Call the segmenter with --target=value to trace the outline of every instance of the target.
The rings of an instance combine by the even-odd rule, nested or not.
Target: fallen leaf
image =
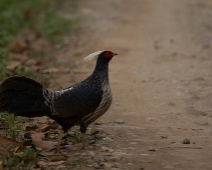
[[[46,155],[46,157],[49,161],[53,162],[62,161],[63,159],[63,161],[68,159],[69,157],[65,155]]]
[[[4,137],[5,136],[0,136],[0,144],[7,145],[19,145],[22,143],[17,141],[16,141],[10,138]]]
[[[7,156],[9,155],[9,153],[5,148],[1,147],[0,148],[0,156],[1,160],[5,162],[6,164],[7,160]],[[1,165],[3,163],[1,162],[0,162]]]
[[[38,139],[36,140],[40,139],[40,140],[45,137],[45,133],[41,132],[35,132],[31,133],[31,135],[32,141],[34,139]]]
[[[43,133],[36,133],[31,135],[32,140],[32,144],[36,147],[41,148],[43,150],[50,150],[56,147],[54,146],[57,145],[57,142],[49,141],[43,141],[41,138],[41,136],[37,136],[42,134],[43,136]]]
[[[28,50],[29,46],[24,40],[15,40],[9,44],[8,47],[9,50],[15,53],[23,53],[27,48]]]
[[[55,73],[59,71],[59,69],[57,68],[51,68],[43,70],[43,73]]]
[[[65,161],[49,162],[39,161],[38,164],[42,166],[53,165],[59,165],[65,163]]]
[[[14,61],[19,61],[23,63],[24,63],[28,60],[28,56],[21,54],[10,54],[10,58],[12,61],[16,60]]]
[[[12,61],[7,67],[8,70],[13,71],[19,66],[23,64],[22,63],[21,61]]]
[[[49,123],[49,118],[46,116],[42,116],[44,117],[39,117],[33,118],[34,120],[43,124],[47,123],[48,121]]]
[[[44,69],[44,67],[45,67],[43,62],[39,61],[38,61],[35,63],[36,64],[31,67],[34,71],[39,71]]]
[[[49,124],[51,125],[46,125],[42,127],[41,127],[39,131],[42,132],[46,132],[50,130],[51,129],[58,129],[59,127],[59,125],[54,123]]]

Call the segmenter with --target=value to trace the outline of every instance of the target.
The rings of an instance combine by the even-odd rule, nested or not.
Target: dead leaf
[[[62,161],[63,160],[64,161],[68,159],[69,157],[65,155],[46,155],[46,157],[49,161],[53,162]]]
[[[38,163],[38,159],[34,156],[28,156],[24,161],[25,164],[27,164],[31,163],[35,165]]]
[[[24,40],[15,40],[8,45],[8,49],[12,52],[17,53],[23,53],[27,48],[28,50],[29,46]]]
[[[64,161],[50,162],[39,161],[38,164],[42,166],[53,165],[60,165],[66,162]]]
[[[22,63],[21,61],[12,61],[7,67],[8,70],[13,71],[19,66],[23,64]]]
[[[31,67],[34,71],[39,71],[44,69],[45,67],[43,62],[39,61],[38,61],[35,63],[36,64]]]
[[[40,132],[46,132],[50,130],[51,129],[59,129],[59,125],[55,123],[51,123],[50,125],[46,125],[40,128]]]
[[[8,158],[9,153],[5,148],[1,147],[0,148],[0,156],[1,160],[5,163],[7,162],[7,156]],[[1,162],[0,162],[1,165],[3,163]]]
[[[4,137],[5,136],[0,136],[0,144],[7,145],[19,145],[22,143],[17,141],[16,141],[10,138]]]
[[[4,167],[0,166],[0,170],[3,170],[3,168]]]
[[[31,135],[32,141],[34,139],[38,139],[36,140],[40,139],[40,140],[45,137],[45,133],[41,132],[32,132]]]
[[[30,132],[30,131],[34,131],[38,130],[38,127],[35,125],[33,125],[29,123],[25,123],[24,128],[25,126],[25,131]]]
[[[26,62],[28,60],[28,56],[20,54],[10,54],[10,58],[13,62],[15,60],[16,61],[20,61],[22,63]]]
[[[55,68],[49,68],[44,70],[43,69],[43,73],[55,73],[59,71],[59,69]]]
[[[32,144],[36,147],[41,148],[43,150],[50,150],[56,147],[54,146],[57,145],[57,142],[49,141],[45,141],[41,139],[43,135],[44,138],[44,133],[35,133],[31,135],[32,140]]]

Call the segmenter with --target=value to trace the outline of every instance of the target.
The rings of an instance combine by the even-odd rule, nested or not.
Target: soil
[[[87,151],[95,151],[95,157],[116,157],[112,159],[104,159],[104,165],[98,166],[99,162],[93,158],[94,163],[82,166],[78,169],[97,169],[102,168],[109,169],[148,170],[177,169],[189,170],[212,169],[212,137],[212,103],[212,62],[211,58],[212,50],[211,42],[212,38],[212,2],[199,0],[179,0],[175,1],[165,0],[156,1],[150,0],[115,0],[100,1],[96,0],[91,1],[81,0],[80,9],[83,15],[82,33],[74,45],[70,44],[69,49],[61,53],[58,58],[61,71],[55,80],[54,89],[59,85],[64,88],[82,80],[91,74],[95,65],[95,61],[87,63],[83,62],[83,57],[93,52],[101,50],[110,50],[119,54],[110,63],[110,81],[113,94],[113,104],[107,113],[99,119],[97,127],[102,129],[110,135],[104,140],[98,142],[112,151],[105,151],[104,148],[94,150],[89,146]],[[70,151],[70,155],[76,155],[85,151]],[[67,68],[70,69],[70,73],[63,71]],[[118,118],[121,122],[115,123]]]

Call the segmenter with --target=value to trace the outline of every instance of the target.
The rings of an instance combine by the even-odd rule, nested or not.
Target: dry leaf
[[[65,161],[49,162],[39,161],[38,164],[42,166],[53,165],[59,165],[65,163]]]
[[[7,67],[8,70],[13,71],[19,66],[23,64],[22,63],[21,61],[12,61]]]
[[[43,133],[35,133],[31,135],[32,140],[32,144],[36,147],[40,148],[44,150],[50,150],[56,147],[54,146],[57,145],[57,142],[49,141],[44,141],[40,138],[45,134]]]
[[[5,162],[6,164],[7,160],[7,156],[9,155],[9,153],[5,148],[1,147],[0,148],[0,156],[1,160]],[[0,162],[1,165],[3,163],[1,162]]]
[[[22,55],[18,54],[10,54],[10,58],[13,62],[13,60],[20,61],[23,63],[27,61],[28,60],[28,56],[24,55],[20,54]]]
[[[43,140],[41,139],[45,137],[45,133],[41,132],[35,132],[31,133],[31,135],[32,141],[34,139],[41,140]]]
[[[42,116],[44,117],[39,117],[33,118],[34,120],[43,124],[47,124],[45,123],[49,122],[49,118],[46,116]]]
[[[46,132],[50,130],[51,129],[59,129],[59,125],[54,123],[51,123],[53,124],[42,126],[44,127],[41,127],[39,131],[42,132]]]
[[[63,160],[64,161],[68,159],[69,157],[65,155],[46,155],[46,157],[47,157],[49,161],[53,162],[62,161]]]
[[[43,70],[43,73],[55,73],[59,71],[57,68],[51,68]]]
[[[28,50],[29,46],[25,41],[21,40],[16,40],[14,41],[8,45],[8,49],[13,52],[16,53],[23,53],[27,48]]]
[[[7,145],[19,145],[22,143],[17,141],[16,141],[10,138],[4,137],[5,136],[0,136],[0,144]]]
[[[45,67],[43,62],[39,61],[38,61],[35,63],[36,64],[31,67],[34,71],[39,71],[44,69],[44,67]]]

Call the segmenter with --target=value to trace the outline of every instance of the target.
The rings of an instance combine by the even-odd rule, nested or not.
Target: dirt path
[[[110,0],[104,1],[94,0],[92,1],[82,1],[81,6],[81,10],[85,18],[84,33],[78,46],[63,55],[65,61],[74,62],[75,66],[71,74],[75,79],[67,79],[67,75],[61,75],[59,81],[61,86],[65,87],[71,83],[79,81],[88,76],[92,71],[95,63],[84,63],[81,61],[84,56],[92,52],[107,49],[118,53],[119,55],[112,60],[110,64],[110,79],[114,97],[112,108],[98,121],[101,123],[100,127],[109,133],[114,139],[110,141],[105,141],[108,148],[112,148],[119,157],[114,161],[117,165],[118,169],[124,169],[135,170],[146,169],[150,170],[157,169],[194,169],[212,169],[212,155],[211,151],[212,147],[212,129],[212,106],[211,102],[212,96],[212,64],[211,59],[212,49],[211,45],[212,33],[212,2],[197,0],[181,0],[175,1],[165,0],[161,0],[156,3],[154,0],[142,0],[138,1],[134,0]],[[118,119],[125,120],[125,124],[117,124],[113,122]],[[191,143],[186,145],[181,143],[185,138],[189,139]],[[69,58],[74,55],[79,57]],[[106,164],[112,163],[109,160]]]

